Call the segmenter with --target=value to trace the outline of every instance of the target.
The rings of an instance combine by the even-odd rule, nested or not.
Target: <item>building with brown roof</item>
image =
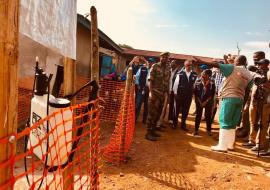
[[[157,61],[161,52],[155,51],[143,50],[135,49],[131,49],[123,48],[123,53],[125,56],[127,60],[128,63],[133,57],[137,55],[140,56],[145,56],[143,57],[148,58],[152,57],[157,59]],[[170,55],[170,59],[174,59],[180,61],[182,63],[184,63],[185,60],[193,58],[191,57],[197,55],[191,55],[181,54],[171,53]],[[197,57],[204,61],[210,61],[214,58],[198,56]]]

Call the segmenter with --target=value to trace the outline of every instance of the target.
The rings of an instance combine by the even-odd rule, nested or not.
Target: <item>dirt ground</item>
[[[210,151],[210,146],[217,143],[216,137],[218,134],[218,123],[215,123],[213,127],[214,137],[209,137],[205,131],[205,122],[202,122],[200,130],[200,137],[191,136],[194,130],[194,116],[190,116],[187,123],[190,131],[187,133],[179,129],[173,130],[167,126],[159,141],[155,142],[148,141],[144,139],[146,130],[146,126],[141,123],[137,123],[133,144],[130,153],[131,159],[125,164],[118,166],[103,164],[101,171],[100,182],[100,190],[126,190],[130,189],[139,190],[149,190],[194,189],[198,190],[208,189],[219,190],[217,189],[244,190],[270,190],[270,158],[257,158],[255,154],[248,150],[241,147],[242,140],[237,139],[236,150],[226,153],[219,153]]]
[[[110,165],[106,163],[101,163],[100,190],[170,190],[174,189],[183,190],[187,189],[202,190],[208,189],[213,190],[225,189],[234,190],[270,190],[270,157],[266,158],[257,158],[255,154],[241,146],[242,141],[238,139],[235,150],[227,153],[219,153],[210,151],[210,146],[217,144],[218,128],[218,123],[214,123],[213,128],[213,137],[208,136],[205,129],[205,122],[201,122],[200,137],[194,137],[192,134],[194,130],[194,116],[190,115],[187,121],[189,132],[184,132],[178,128],[174,130],[167,126],[159,141],[153,142],[145,140],[146,126],[140,122],[136,125],[134,140],[129,155],[131,158],[128,162],[117,166]],[[115,125],[101,125],[101,147],[104,147],[108,142]],[[29,189],[25,179],[23,178],[15,184],[15,189],[22,190]],[[23,162],[18,162],[15,168],[17,173],[24,173]],[[23,148],[19,146],[17,149],[23,151]],[[190,110],[191,114],[194,110]]]

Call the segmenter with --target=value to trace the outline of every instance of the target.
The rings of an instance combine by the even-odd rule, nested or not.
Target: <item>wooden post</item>
[[[17,122],[18,88],[18,44],[19,22],[19,0],[5,0],[0,2],[0,68],[0,131],[0,138],[6,137],[17,131]],[[15,155],[16,151],[16,143],[14,137],[12,141],[8,144],[0,144],[0,162],[8,160]],[[0,168],[0,185],[10,180],[12,176],[11,168],[13,170],[13,166],[6,167]],[[9,189],[13,189],[13,184],[9,188]]]
[[[127,77],[125,90],[128,92],[130,92],[130,89],[132,85],[133,81],[132,68],[130,67],[127,72]]]
[[[93,5],[90,10],[91,14],[91,42],[90,51],[91,53],[90,58],[91,70],[90,72],[91,76],[91,80],[97,80],[95,81],[99,82],[99,38],[98,29],[97,16],[97,12],[95,7]]]
[[[76,69],[75,60],[65,57],[64,60],[64,84],[63,82],[64,88],[64,95],[69,95],[74,93],[75,91],[75,85],[76,73]],[[74,101],[73,99],[72,104],[75,104],[75,100]]]
[[[98,30],[97,13],[96,9],[93,5],[90,10],[91,18],[91,35],[90,56],[90,64],[91,72],[90,70],[91,81],[94,80],[98,83],[99,83],[99,37]],[[98,164],[97,166],[98,158],[98,140],[99,139],[95,138],[91,140],[90,141],[90,151],[91,149],[90,156],[91,160],[90,165],[91,174],[90,178],[91,190],[97,190],[98,188]],[[94,137],[98,134],[98,131],[91,130],[90,139]],[[90,127],[94,127],[92,124]],[[97,148],[92,148],[95,147]]]
[[[70,95],[74,93],[75,91],[75,87],[76,69],[75,60],[65,57],[64,60],[64,85],[64,95]],[[63,189],[72,190],[74,189],[74,178],[73,165],[68,165],[63,171],[63,175],[62,173],[63,179]],[[73,131],[72,132],[72,136],[73,138],[76,133]],[[71,103],[71,104],[75,104],[75,100],[74,99]],[[71,174],[71,178],[70,176]]]

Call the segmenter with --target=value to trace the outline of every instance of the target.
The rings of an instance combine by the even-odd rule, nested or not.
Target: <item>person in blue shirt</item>
[[[137,122],[138,117],[139,117],[142,104],[144,104],[143,121],[144,124],[146,124],[148,112],[148,107],[149,89],[148,81],[149,75],[149,70],[154,63],[155,63],[155,59],[154,58],[150,58],[149,57],[148,62],[145,59],[144,62],[147,62],[147,63],[141,66],[138,70],[135,76],[135,83],[137,87],[138,91],[137,89],[135,104],[135,121]]]

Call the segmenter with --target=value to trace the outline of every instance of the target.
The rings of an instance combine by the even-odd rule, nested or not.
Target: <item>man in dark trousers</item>
[[[173,87],[177,74],[181,71],[180,62],[176,60],[173,60],[171,63],[171,70],[170,85],[169,83],[170,87],[169,88],[170,92],[169,97],[170,95],[169,100],[169,109],[168,120],[170,124],[173,124],[173,112],[175,100],[174,96],[175,96],[173,91]]]
[[[165,52],[160,54],[160,62],[153,65],[150,70],[149,87],[149,113],[148,120],[147,133],[145,137],[147,140],[156,141],[158,136],[159,138],[160,136],[157,132],[156,134],[156,129],[157,121],[159,120],[162,110],[163,107],[165,94],[169,92],[170,67],[168,67],[169,52]]]
[[[207,131],[209,136],[212,136],[211,132],[212,118],[211,119],[212,113],[213,105],[215,93],[215,84],[211,80],[212,71],[208,69],[204,70],[201,74],[201,79],[197,81],[196,82],[194,88],[195,101],[196,105],[196,110],[195,127],[194,136],[199,135],[198,130],[199,130],[202,114],[204,108],[205,110],[205,116],[207,127]]]
[[[197,75],[193,70],[192,72],[192,67],[193,63],[192,60],[186,60],[184,64],[184,68],[185,67],[182,71],[177,74],[174,84],[173,90],[175,95],[175,103],[173,127],[174,129],[177,128],[178,120],[178,116],[181,108],[182,114],[181,125],[181,129],[185,131],[189,131],[186,127],[186,121],[189,111],[192,100],[193,91],[193,87],[197,77]]]
[[[136,104],[135,119],[136,123],[139,116],[142,104],[144,104],[143,117],[143,123],[146,124],[147,117],[148,113],[148,103],[149,91],[148,78],[149,74],[149,70],[154,63],[155,63],[155,59],[153,58],[149,58],[148,61],[148,63],[141,66],[136,74],[136,78],[135,83],[137,86],[138,90],[136,98]]]

